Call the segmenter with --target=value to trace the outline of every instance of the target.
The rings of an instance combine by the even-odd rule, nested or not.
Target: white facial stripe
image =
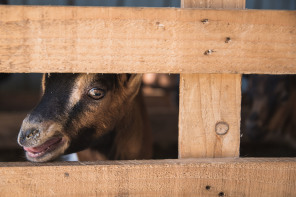
[[[72,88],[71,94],[69,98],[68,107],[69,110],[75,106],[80,100],[84,92],[86,87],[94,80],[95,76],[95,74],[80,74],[76,79],[74,83],[73,90]]]

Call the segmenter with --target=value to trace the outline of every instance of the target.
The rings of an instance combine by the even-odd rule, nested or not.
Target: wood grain
[[[296,180],[296,158],[268,159],[260,159],[242,158],[240,159],[192,159],[170,160],[146,161],[122,161],[87,163],[47,163],[43,164],[21,163],[0,163],[0,196],[20,197],[31,196],[142,196],[219,196],[219,193],[223,192],[225,196],[263,196],[276,197],[295,196],[296,192],[295,184]],[[206,190],[206,186],[210,186],[210,189]]]
[[[240,118],[241,96],[241,75],[225,74],[181,74],[180,79],[179,128],[179,158],[198,157],[239,157],[240,132]],[[229,125],[229,131],[224,135],[216,135],[216,124],[223,121]]]
[[[236,9],[241,9],[245,8],[245,0],[181,0],[181,7],[184,8],[218,8],[229,9],[233,9],[238,8]]]
[[[228,10],[211,10],[164,8],[121,8],[99,7],[70,7],[6,6],[0,6],[0,72],[39,72],[128,73],[146,73],[150,72],[161,73],[271,73],[275,74],[288,73],[296,73],[296,11]],[[234,7],[242,7],[240,1],[234,0]],[[208,50],[213,50],[211,54],[207,55],[203,54]],[[227,37],[231,38],[231,42],[225,43]],[[208,19],[208,23],[201,23],[203,19]],[[231,6],[224,0],[223,5]],[[210,3],[215,1],[205,1]]]
[[[239,157],[240,133],[241,92],[241,75],[237,74],[180,74],[180,81],[179,127],[179,158],[200,157]],[[214,0],[208,1],[210,5],[196,3],[204,1],[186,0],[182,0],[181,5],[185,7],[190,6],[194,8],[199,7],[216,7],[221,4],[221,8],[229,7],[236,8],[244,8],[245,0],[231,0],[227,1],[221,0]],[[223,136],[219,131],[220,125],[228,127],[222,132]],[[220,62],[216,62],[217,67],[223,67]]]

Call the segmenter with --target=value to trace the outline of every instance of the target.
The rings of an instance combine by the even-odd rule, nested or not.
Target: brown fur
[[[115,138],[114,146],[111,147],[111,158],[107,158],[110,159],[148,159],[152,157],[152,152],[151,143],[152,139],[150,129],[151,131],[150,124],[146,120],[148,119],[143,100],[141,93],[136,96],[135,101],[130,105],[126,111],[121,111],[127,113],[118,123],[115,128],[117,134]],[[90,161],[101,160],[107,157],[99,153],[93,149],[88,149],[77,153],[80,161]],[[143,130],[140,133],[139,130]]]

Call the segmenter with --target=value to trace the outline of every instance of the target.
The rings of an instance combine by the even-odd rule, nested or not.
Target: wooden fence
[[[241,91],[241,74],[250,73],[279,74],[296,74],[296,11],[244,10],[245,0],[213,0],[205,1],[183,0],[181,4],[182,8],[121,8],[99,7],[49,7],[27,6],[0,6],[0,72],[58,72],[67,73],[72,72],[105,73],[180,73],[179,153],[179,159],[171,160],[84,162],[35,164],[31,163],[0,163],[0,196],[100,196],[104,195],[123,196],[135,195],[146,196],[296,196],[296,158],[239,158]],[[224,9],[195,9],[204,7]]]

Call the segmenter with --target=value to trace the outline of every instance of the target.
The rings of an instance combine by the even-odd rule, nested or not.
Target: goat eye
[[[88,91],[88,95],[92,98],[96,100],[102,99],[105,95],[105,91],[101,89],[95,88],[93,88]]]

